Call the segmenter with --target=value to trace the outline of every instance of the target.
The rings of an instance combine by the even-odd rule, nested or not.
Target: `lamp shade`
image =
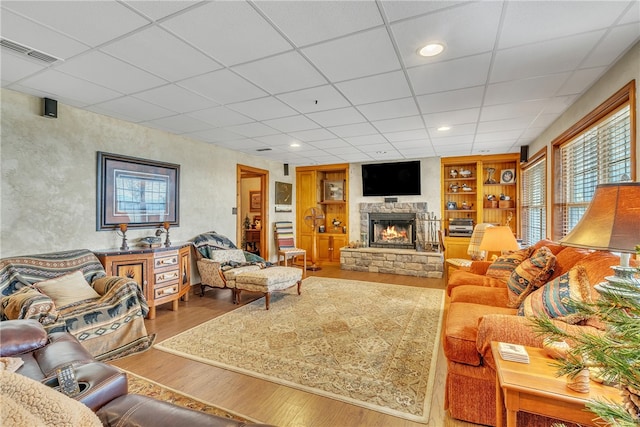
[[[493,252],[514,250],[518,250],[519,246],[510,227],[506,226],[497,226],[495,227],[490,227],[485,229],[483,238],[480,244],[480,249],[489,252]]]
[[[582,218],[569,234],[560,240],[560,244],[575,247],[626,253],[634,253],[636,245],[640,244],[640,182],[625,182],[623,183],[601,184],[597,186],[592,200]]]

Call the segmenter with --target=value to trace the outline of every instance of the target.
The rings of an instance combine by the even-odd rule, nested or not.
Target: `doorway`
[[[237,233],[236,240],[240,248],[256,254],[269,261],[269,237],[268,228],[269,220],[268,216],[269,196],[269,171],[245,165],[237,164]]]

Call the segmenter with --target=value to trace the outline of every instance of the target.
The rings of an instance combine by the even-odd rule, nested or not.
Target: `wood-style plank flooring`
[[[331,399],[229,371],[153,349],[143,353],[118,360],[112,364],[213,404],[264,422],[284,427],[348,427],[352,426],[383,427],[418,427],[426,425],[383,414]],[[231,291],[216,289],[207,291],[203,297],[199,296],[199,286],[194,286],[196,293],[190,295],[189,301],[181,301],[177,312],[170,311],[171,303],[158,307],[156,319],[145,321],[149,333],[157,333],[158,342],[236,308],[231,301]],[[343,271],[339,267],[325,266],[320,270],[307,275],[389,283],[393,284],[444,289],[443,279],[427,279],[396,275]],[[438,356],[437,369],[429,427],[469,427],[477,425],[451,419],[443,408],[446,362],[440,349]],[[242,304],[253,301],[258,295],[245,292],[242,296]]]

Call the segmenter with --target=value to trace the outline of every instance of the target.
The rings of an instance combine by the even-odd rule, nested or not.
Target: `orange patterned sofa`
[[[529,319],[523,315],[518,315],[518,307],[509,307],[510,292],[505,280],[487,276],[491,262],[474,261],[469,271],[459,270],[452,273],[447,284],[447,295],[449,302],[443,332],[443,347],[447,362],[447,375],[445,393],[445,407],[453,418],[485,425],[495,425],[495,364],[491,351],[491,341],[502,341],[542,348],[542,338],[536,334]],[[553,280],[556,284],[566,272],[582,270],[585,292],[592,298],[597,298],[597,291],[592,287],[612,274],[611,266],[619,264],[619,257],[607,252],[564,247],[546,239],[537,243],[530,249],[531,253],[545,246],[555,258],[553,268],[542,287]],[[554,318],[554,321],[569,331],[588,330],[597,334],[602,327],[595,322],[584,318],[573,325]],[[549,426],[556,420],[530,414],[518,413],[518,425],[535,426]]]

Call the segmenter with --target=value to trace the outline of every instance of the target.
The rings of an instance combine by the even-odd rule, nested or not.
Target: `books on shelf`
[[[529,363],[529,356],[524,346],[510,343],[499,342],[498,347],[499,353],[503,360],[512,361],[522,363]]]

